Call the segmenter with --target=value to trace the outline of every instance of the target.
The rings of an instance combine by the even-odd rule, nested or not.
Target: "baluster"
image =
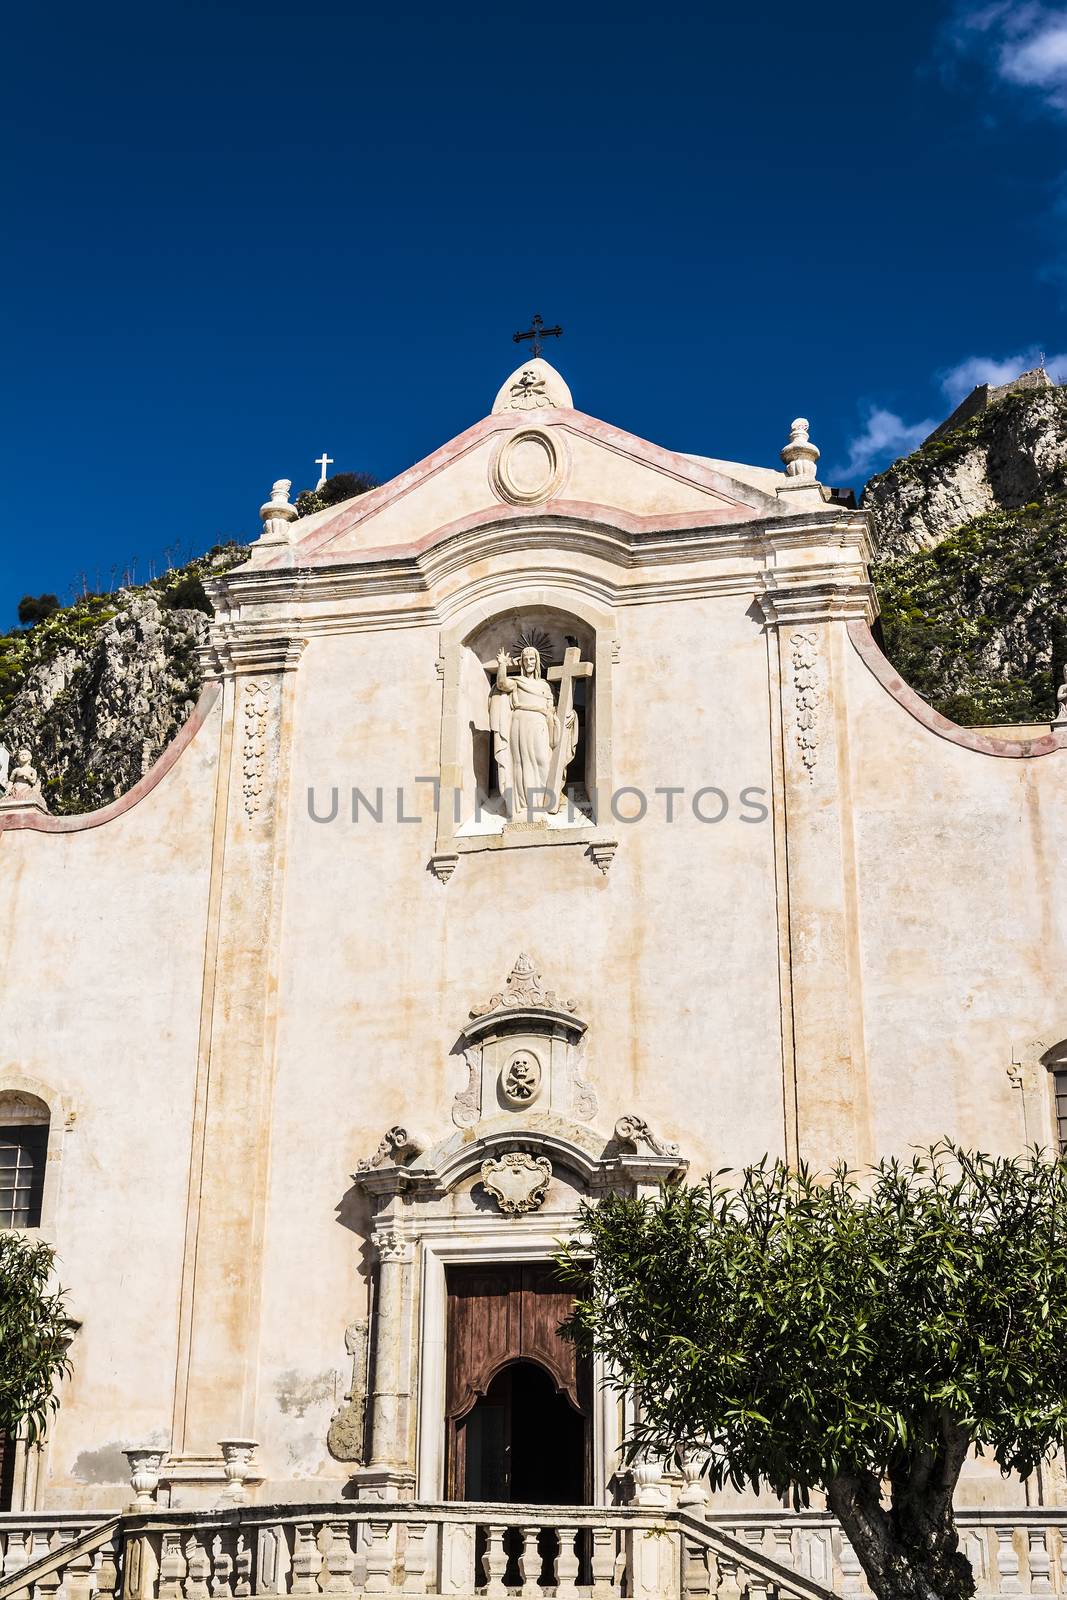
[[[771,1530],[773,1559],[783,1565],[793,1568],[796,1564],[793,1552],[793,1544],[792,1529],[785,1525],[775,1524]]]
[[[1014,1527],[1001,1525],[994,1528],[997,1545],[997,1559],[1000,1592],[1010,1594],[1023,1593],[1023,1587],[1020,1572],[1019,1556],[1014,1543]]]
[[[58,1594],[63,1580],[63,1569],[57,1568],[37,1579],[33,1586],[33,1592],[34,1600],[48,1600]]]
[[[572,1600],[577,1594],[577,1580],[579,1575],[580,1565],[576,1547],[578,1532],[577,1526],[565,1525],[558,1528],[558,1550],[555,1558],[553,1574],[555,1584],[557,1600]]]
[[[118,1554],[114,1538],[109,1538],[101,1547],[99,1561],[96,1574],[96,1592],[99,1600],[107,1600],[115,1595],[118,1583]]]
[[[232,1595],[233,1560],[225,1546],[222,1531],[214,1535],[211,1548],[212,1558],[212,1571],[210,1589],[214,1600],[228,1600]]]
[[[3,1575],[5,1579],[11,1576],[26,1565],[28,1560],[27,1537],[23,1531],[12,1529],[7,1536],[7,1547],[5,1552],[3,1568]]]
[[[321,1566],[321,1558],[316,1541],[314,1524],[310,1522],[301,1522],[296,1524],[294,1532],[294,1545],[291,1567],[291,1594],[313,1595],[318,1593],[317,1577]]]
[[[73,1556],[64,1567],[67,1600],[88,1600],[92,1584],[94,1561],[94,1553],[82,1553]]]
[[[349,1524],[342,1520],[334,1520],[327,1525],[325,1537],[326,1541],[322,1570],[319,1580],[319,1586],[325,1593],[351,1593],[353,1589],[352,1574],[355,1563],[350,1539]]]
[[[531,1597],[540,1595],[541,1554],[539,1548],[539,1527],[524,1525],[521,1530],[523,1543],[518,1565],[522,1585],[521,1592],[523,1596]]]
[[[1031,1526],[1027,1531],[1031,1594],[1050,1594],[1053,1589],[1051,1574],[1052,1559],[1045,1529]]]
[[[741,1600],[740,1568],[736,1559],[728,1553],[718,1552],[717,1557],[718,1573],[717,1600]]]
[[[749,1574],[748,1589],[749,1600],[768,1600],[772,1593],[771,1586],[765,1576],[753,1569]]]
[[[183,1584],[187,1571],[187,1565],[181,1549],[181,1534],[177,1531],[165,1531],[162,1535],[159,1568],[159,1585],[158,1590],[159,1600],[182,1600]]]
[[[252,1569],[252,1550],[243,1533],[239,1533],[237,1541],[235,1566],[236,1578],[234,1589],[234,1596],[243,1598],[251,1595],[252,1591],[251,1577]]]
[[[484,1592],[486,1596],[503,1596],[507,1592],[503,1581],[507,1566],[507,1556],[504,1545],[506,1528],[499,1524],[490,1524],[486,1531],[487,1543],[483,1561],[483,1565],[486,1581]]]
[[[394,1524],[385,1520],[370,1520],[367,1525],[371,1541],[366,1556],[367,1570],[365,1593],[378,1594],[390,1592],[393,1588],[394,1570],[394,1540],[390,1536],[395,1534]]]
[[[592,1595],[598,1597],[610,1595],[614,1593],[616,1549],[616,1536],[613,1528],[594,1527],[592,1531],[592,1553],[591,1557]]]
[[[427,1548],[428,1523],[422,1522],[409,1522],[406,1526],[403,1557],[404,1565],[401,1585],[403,1592],[411,1594],[424,1594],[437,1585],[428,1582],[429,1554]]]
[[[187,1575],[184,1588],[185,1600],[209,1600],[208,1580],[211,1573],[211,1561],[206,1548],[196,1534],[190,1534],[186,1540],[185,1549],[187,1568]]]
[[[682,1594],[686,1596],[701,1600],[712,1593],[713,1587],[707,1548],[702,1541],[683,1535]]]

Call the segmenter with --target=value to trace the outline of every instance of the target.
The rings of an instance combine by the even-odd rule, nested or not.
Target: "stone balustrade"
[[[130,1512],[0,1580],[0,1600],[92,1600],[120,1593],[123,1600],[241,1600],[254,1596],[414,1596],[554,1597],[558,1600],[751,1600],[834,1600],[826,1588],[680,1511],[613,1508],[454,1504],[403,1504],[368,1502],[296,1507],[235,1507],[212,1511]]]
[[[972,1564],[979,1596],[1067,1594],[1067,1508],[1035,1507],[1008,1511],[994,1509],[961,1509],[956,1516],[961,1548]],[[732,1536],[741,1544],[764,1553],[843,1596],[870,1596],[870,1590],[854,1550],[830,1512],[743,1511],[716,1510],[705,1513],[708,1526]]]
[[[0,1513],[0,1596],[14,1596],[21,1600],[47,1600],[61,1593],[61,1600],[83,1600],[114,1595],[118,1589],[122,1518],[106,1513],[19,1513]]]
[[[563,1507],[362,1501],[298,1506],[234,1506],[212,1511],[155,1510],[90,1522],[88,1515],[0,1515],[0,1600],[265,1600],[269,1596],[484,1596],[488,1600],[824,1600],[869,1594],[858,1560],[831,1515],[819,1512],[709,1511],[698,1517],[683,1509]],[[980,1596],[1067,1594],[1067,1509],[1032,1508],[1008,1513],[968,1510],[958,1513],[962,1545],[974,1567]]]

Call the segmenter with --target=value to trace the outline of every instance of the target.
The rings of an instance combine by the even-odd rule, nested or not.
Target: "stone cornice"
[[[871,549],[866,514],[837,508],[739,523],[712,523],[691,517],[646,520],[656,527],[636,527],[635,521],[597,507],[536,512],[495,510],[461,526],[443,529],[425,547],[403,546],[362,552],[328,565],[257,568],[246,564],[209,580],[206,586],[219,615],[212,641],[216,644],[224,625],[235,639],[251,627],[274,632],[298,612],[301,635],[367,628],[441,624],[459,606],[484,593],[548,585],[587,591],[609,606],[755,591],[762,586],[785,589],[785,569],[801,563],[813,547],[826,553],[825,567],[839,582],[844,569],[855,567],[858,581]],[[503,563],[485,570],[494,557],[529,556],[520,569]],[[482,570],[459,589],[454,580],[476,565]],[[802,581],[811,588],[815,567],[808,567]],[[760,576],[765,567],[775,571],[773,580]]]
[[[294,671],[298,666],[307,641],[303,635],[258,633],[254,629],[230,622],[216,623],[206,646],[201,646],[198,654],[206,678],[232,677],[262,673],[273,674]]]
[[[878,604],[873,586],[867,577],[851,577],[815,571],[803,578],[791,573],[784,580],[772,572],[765,574],[766,589],[757,598],[766,622],[772,626],[786,626],[835,621],[862,621],[869,626],[878,614]]]

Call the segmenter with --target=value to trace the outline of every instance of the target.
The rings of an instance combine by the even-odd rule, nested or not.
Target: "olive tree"
[[[879,1600],[966,1600],[974,1591],[973,1574],[958,1544],[952,1497],[968,1451],[990,1454],[1005,1474],[1029,1475],[1061,1442],[1067,1417],[1067,1161],[1032,1152],[1012,1160],[968,1153],[945,1142],[906,1161],[886,1160],[861,1175],[841,1167],[822,1177],[765,1160],[733,1177],[723,1171],[698,1186],[670,1185],[654,1198],[608,1197],[584,1210],[580,1236],[560,1255],[561,1268],[579,1297],[564,1331],[586,1350],[600,1353],[640,1394],[639,1419],[628,1442],[631,1453],[701,1460],[712,1487],[768,1486],[800,1508],[820,1489],[851,1542]]]
[[[18,1232],[0,1232],[0,1431],[10,1437],[18,1434],[32,1442],[43,1436],[49,1416],[58,1405],[57,1382],[69,1369],[67,1350],[73,1327],[63,1305],[63,1291],[50,1289],[55,1253],[47,1243],[31,1240]]]

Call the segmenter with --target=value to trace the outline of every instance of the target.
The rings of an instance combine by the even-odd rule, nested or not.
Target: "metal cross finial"
[[[538,313],[532,317],[531,329],[524,332],[517,332],[513,334],[513,342],[518,344],[527,340],[532,340],[532,355],[536,360],[542,353],[541,338],[551,336],[558,337],[562,335],[563,330],[561,325],[557,325],[551,328],[544,327],[542,316]]]
[[[324,485],[326,481],[326,469],[328,465],[334,464],[334,458],[330,458],[324,451],[320,458],[316,458],[315,464],[320,467],[320,476],[315,490],[321,489]]]

